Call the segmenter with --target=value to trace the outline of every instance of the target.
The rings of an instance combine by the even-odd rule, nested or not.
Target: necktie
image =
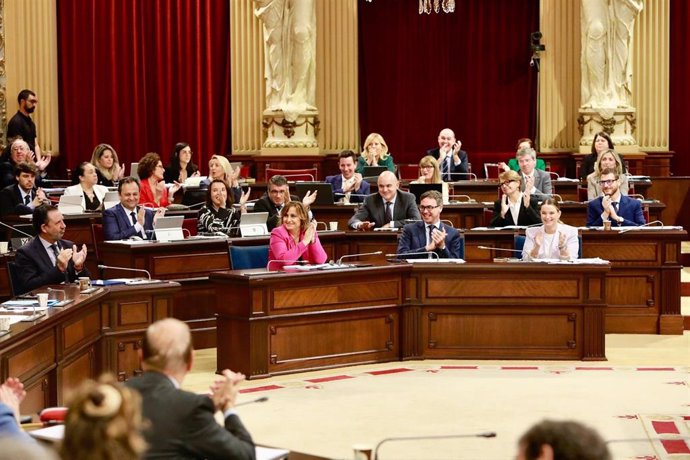
[[[435,228],[434,225],[428,225],[428,242],[430,245],[433,241],[433,237],[432,237],[434,229]],[[426,257],[428,258],[432,258],[432,255],[430,254]]]
[[[448,158],[445,158],[443,162],[442,161],[441,169],[442,177],[444,181],[449,181],[449,165]]]
[[[613,207],[613,208],[616,213],[618,212],[618,207],[619,203],[617,202],[613,202],[611,203]]]
[[[56,243],[54,243],[50,245],[50,247],[54,255],[55,259],[55,265],[57,266],[59,252],[58,247]]]
[[[31,193],[28,193],[24,198],[24,204],[28,206],[30,204],[31,200]]]
[[[135,226],[137,222],[137,217],[135,212],[133,210],[130,214],[132,222],[132,226]]]
[[[391,208],[392,203],[390,202],[386,202],[385,215],[386,223],[393,221],[392,209]]]

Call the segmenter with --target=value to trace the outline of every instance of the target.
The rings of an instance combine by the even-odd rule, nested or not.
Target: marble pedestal
[[[265,156],[312,155],[319,155],[320,151],[316,137],[318,135],[320,122],[317,111],[310,111],[300,114],[295,121],[288,121],[282,111],[271,111],[267,110],[263,112],[262,126],[266,139],[262,146],[260,155]]]
[[[581,136],[579,144],[579,149],[580,153],[587,153],[591,152],[591,146],[593,142],[594,135],[598,132],[603,131],[610,135],[614,144],[616,151],[620,153],[635,153],[639,152],[639,147],[633,135],[636,129],[636,108],[579,108],[578,126]]]

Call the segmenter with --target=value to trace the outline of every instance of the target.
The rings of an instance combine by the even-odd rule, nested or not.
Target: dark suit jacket
[[[253,212],[268,212],[268,217],[266,222],[269,233],[277,226],[281,224],[279,216],[278,211],[273,203],[270,199],[266,193],[261,199],[255,202]],[[290,201],[301,201],[298,196],[294,195],[290,195]]]
[[[612,219],[611,226],[637,226],[645,224],[644,215],[641,206],[640,201],[621,194],[618,208],[617,215],[624,218],[624,222],[620,224]],[[587,226],[602,226],[603,222],[601,216],[603,212],[602,197],[598,197],[588,202],[588,209]]]
[[[21,195],[18,185],[14,184],[15,185],[10,185],[4,188],[0,191],[0,216],[30,214],[34,211],[24,204]],[[34,188],[31,192],[31,198],[33,199],[36,195],[36,191]]]
[[[530,206],[526,207],[521,197],[521,206],[518,215],[518,223],[514,222],[510,211],[507,212],[504,218],[500,217],[501,205],[500,199],[494,202],[493,217],[488,227],[501,227],[513,225],[526,226],[537,224],[541,222],[540,215],[538,209],[538,199],[532,195],[530,198]]]
[[[138,236],[144,239],[153,239],[153,219],[154,215],[153,211],[147,209],[145,212],[144,235],[137,234],[135,227],[131,224],[131,219],[120,203],[109,209],[104,211],[102,216],[104,239],[107,241],[112,240],[121,240],[129,238],[133,236]]]
[[[13,162],[8,160],[0,162],[0,189],[1,189],[10,185],[16,184],[16,179],[14,167],[17,165]],[[42,183],[42,177],[39,171],[35,179],[35,186],[40,187]]]
[[[534,171],[534,185],[537,192],[533,194],[539,201],[544,200],[550,197],[552,193],[552,185],[550,175],[549,173],[536,169]],[[525,187],[525,178],[524,174],[520,170],[519,174],[522,179],[521,191],[524,191]]]
[[[404,226],[402,234],[398,242],[397,254],[406,254],[425,251],[427,228],[425,222],[416,222]],[[440,222],[440,227],[446,231],[447,235],[445,239],[445,248],[441,250],[437,249],[433,251],[441,258],[463,258],[464,256],[462,249],[462,240],[458,231],[454,228]],[[424,254],[414,258],[426,258],[429,256]]]
[[[17,287],[16,292],[18,294],[26,292],[48,284],[58,284],[64,281],[72,282],[77,280],[78,276],[90,276],[88,269],[84,266],[82,272],[76,273],[72,259],[69,262],[66,272],[61,272],[51,261],[39,237],[34,237],[32,240],[18,249],[15,259],[15,263],[20,286]],[[74,245],[71,241],[65,240],[59,240],[58,245],[62,248],[72,248]]]
[[[175,459],[255,459],[255,448],[251,437],[237,415],[231,415],[226,418],[224,427],[220,426],[214,418],[215,409],[210,397],[177,389],[169,378],[164,374],[148,370],[140,376],[127,381],[126,385],[138,391],[142,397],[142,416],[150,422],[150,427],[143,432],[149,447],[145,455],[146,459],[158,458]]]
[[[340,199],[344,194],[342,184],[342,174],[337,174],[339,175],[328,176],[325,178],[325,182],[332,184],[335,197],[336,201]],[[370,195],[370,184],[366,180],[362,180],[358,189],[351,193],[358,195]],[[360,202],[364,201],[365,196],[353,196],[350,198],[350,202]]]
[[[468,155],[464,150],[460,150],[458,153],[461,162],[457,165],[455,165],[453,160],[451,160],[451,173],[468,173]],[[429,149],[426,154],[431,156],[438,160],[440,155],[440,151],[439,147],[434,149]],[[466,179],[469,177],[463,176],[455,176],[451,178],[453,181]],[[441,167],[441,165],[438,166]]]
[[[385,206],[384,201],[379,192],[366,197],[362,206],[349,221],[348,225],[353,228],[360,222],[366,221],[373,222],[379,228],[388,223],[385,217]],[[414,195],[410,193],[398,190],[393,211],[393,219],[395,222],[395,227],[402,227],[406,224],[408,220],[421,220],[421,218]]]

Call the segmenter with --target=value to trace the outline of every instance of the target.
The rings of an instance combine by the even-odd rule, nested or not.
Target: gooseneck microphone
[[[343,260],[343,259],[356,257],[363,256],[377,255],[382,254],[382,251],[378,251],[365,253],[360,253],[354,254],[344,255],[339,258],[336,263],[337,265],[341,265]]]
[[[440,259],[439,255],[433,251],[408,251],[408,252],[397,254],[399,253],[394,253],[386,254],[386,257],[405,258],[412,258],[419,255],[434,255],[437,260]]]
[[[269,398],[268,396],[264,396],[255,399],[235,404],[234,407],[236,407],[257,403],[261,403],[266,402],[270,399]]]
[[[478,249],[487,250],[501,251],[517,253],[522,254],[522,250],[509,249],[503,248],[484,246],[477,246]]]
[[[127,267],[123,267],[104,265],[100,264],[97,266],[99,270],[109,269],[114,270],[126,271],[137,272],[141,272],[146,274],[149,280],[152,280],[151,275],[149,271],[144,269],[138,269]]]
[[[0,221],[0,225],[1,225],[9,229],[28,237],[33,238],[34,236],[17,228],[13,226]]]
[[[377,444],[374,450],[373,457],[374,460],[378,460],[378,451],[383,444],[388,442],[409,441],[435,440],[444,439],[476,438],[494,438],[497,436],[495,432],[483,432],[485,433],[465,434],[437,435],[421,436],[390,437],[382,440]]]
[[[652,226],[655,224],[659,224],[663,227],[664,225],[662,221],[656,220],[639,226],[629,227],[623,229],[619,231],[619,234],[625,233],[631,231],[638,230],[644,227],[647,227]]]

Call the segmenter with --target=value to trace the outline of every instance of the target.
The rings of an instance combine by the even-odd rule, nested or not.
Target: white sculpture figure
[[[581,18],[582,52],[581,58],[582,78],[581,90],[583,107],[598,108],[626,108],[630,106],[632,75],[631,48],[634,23],[643,6],[643,0],[581,0]]]
[[[266,102],[268,111],[282,111],[287,121],[294,121],[300,113],[310,110],[315,110],[315,65],[316,43],[316,21],[314,0],[255,0],[255,14],[263,23],[265,58]]]

